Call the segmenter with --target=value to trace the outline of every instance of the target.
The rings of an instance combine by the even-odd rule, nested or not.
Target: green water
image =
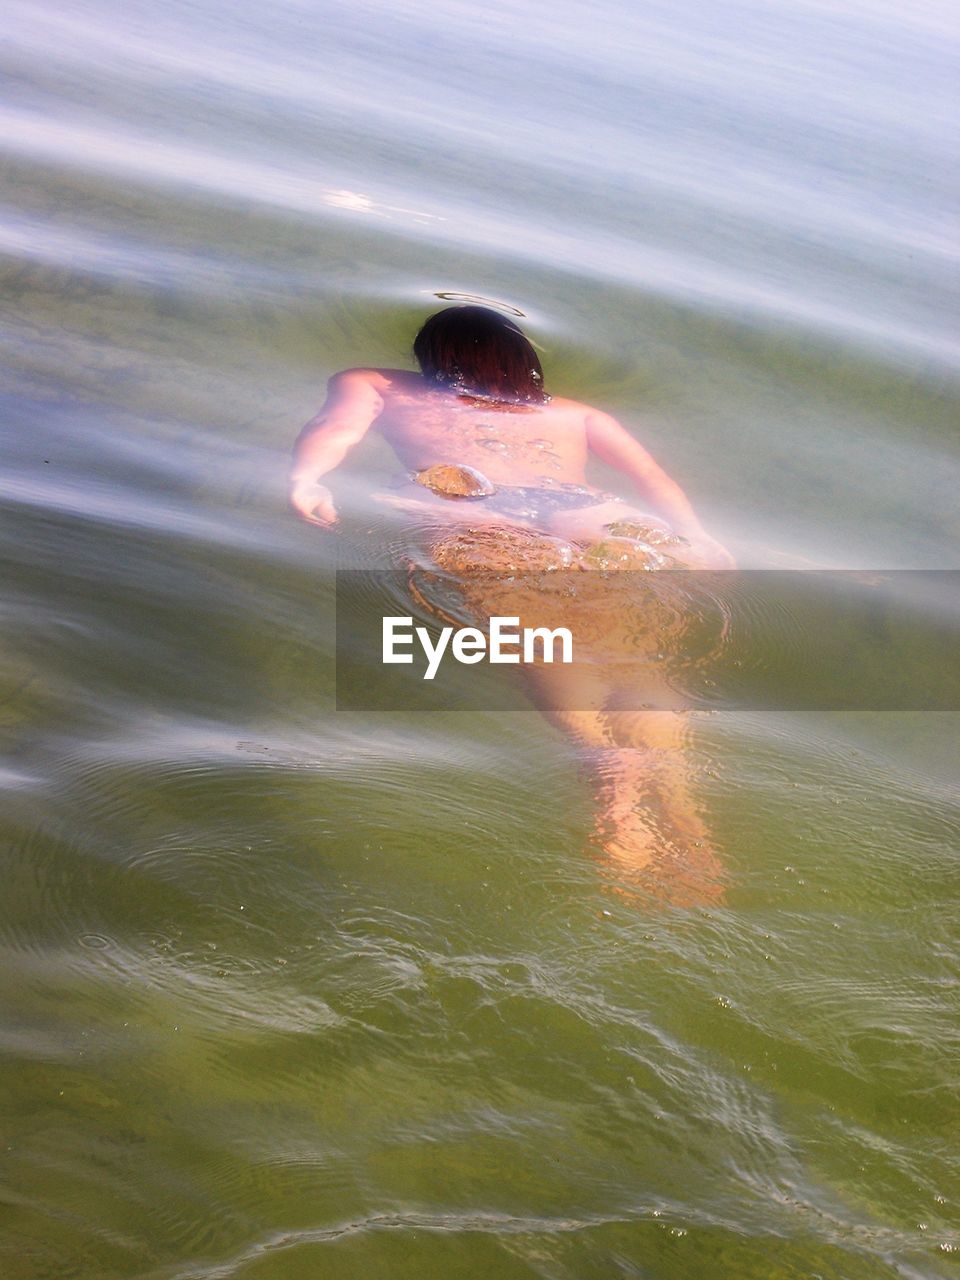
[[[335,369],[360,364],[406,365],[414,330],[445,292],[478,294],[522,309],[553,389],[618,414],[690,493],[709,528],[749,567],[957,568],[959,469],[949,315],[949,11],[933,2],[900,16],[888,5],[584,6],[274,6],[269,13],[219,5],[116,8],[100,0],[43,14],[15,4],[2,57],[3,569],[0,717],[4,795],[0,913],[0,1268],[10,1278],[358,1278],[914,1280],[955,1274],[959,1254],[957,715],[948,713],[716,713],[697,722],[698,787],[730,882],[723,906],[682,909],[625,898],[586,850],[591,801],[569,744],[535,712],[336,712],[332,570],[372,551],[359,515],[334,537],[297,522],[285,506],[288,450]],[[384,445],[371,438],[335,482],[342,503],[393,467]]]

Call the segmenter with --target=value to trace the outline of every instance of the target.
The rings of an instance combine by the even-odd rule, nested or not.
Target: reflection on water
[[[944,4],[661,4],[467,5],[281,3],[265,9],[95,0],[48,9],[7,4],[2,138],[4,641],[0,649],[4,861],[0,1081],[5,1091],[3,1273],[16,1276],[349,1277],[373,1275],[759,1277],[811,1274],[846,1280],[946,1275],[957,1248],[958,1165],[943,1137],[956,1122],[956,723],[953,714],[727,712],[699,717],[691,749],[699,805],[727,875],[723,905],[657,907],[620,894],[628,879],[583,857],[596,799],[561,737],[537,712],[335,713],[333,568],[391,563],[410,522],[371,516],[363,495],[393,475],[388,449],[372,438],[335,484],[344,525],[336,536],[299,524],[285,507],[288,449],[334,370],[362,363],[407,367],[411,336],[439,296],[489,299],[524,316],[554,391],[601,405],[629,424],[748,567],[956,568],[955,378],[949,304],[951,24]]]

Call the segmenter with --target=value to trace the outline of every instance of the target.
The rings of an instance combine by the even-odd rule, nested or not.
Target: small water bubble
[[[671,1227],[669,1234],[674,1237],[679,1238],[683,1237],[687,1235],[687,1229],[680,1227]]]
[[[715,996],[715,1000],[722,1008],[730,1008],[732,1003],[729,998],[722,995]]]

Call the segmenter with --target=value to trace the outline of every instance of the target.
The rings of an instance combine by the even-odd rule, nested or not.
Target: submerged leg
[[[722,895],[720,867],[694,794],[689,736],[689,716],[678,710],[650,710],[649,706],[677,705],[676,694],[665,685],[660,650],[683,647],[686,616],[683,600],[646,591],[637,595],[638,582],[653,583],[657,574],[612,574],[574,571],[573,577],[555,574],[571,546],[555,533],[504,529],[489,537],[479,531],[438,541],[433,548],[434,562],[461,575],[465,610],[478,625],[496,614],[520,618],[520,627],[569,628],[576,641],[576,665],[537,664],[524,669],[528,689],[541,712],[577,745],[593,792],[596,812],[595,841],[608,868],[678,904],[716,902]]]
[[[689,715],[675,711],[608,711],[605,704],[616,695],[616,688],[596,677],[590,684],[578,679],[575,689],[568,677],[541,667],[532,674],[536,702],[545,715],[575,742],[593,793],[596,818],[593,839],[609,869],[677,905],[705,904],[723,899],[722,868],[694,792],[694,772],[691,760]]]

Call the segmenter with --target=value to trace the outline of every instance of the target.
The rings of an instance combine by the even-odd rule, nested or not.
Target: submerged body
[[[393,449],[406,473],[407,485],[378,499],[393,506],[432,511],[438,520],[503,524],[540,529],[545,533],[587,541],[604,536],[610,523],[636,519],[648,527],[673,530],[690,544],[684,560],[702,567],[730,567],[731,556],[705,532],[684,494],[639,443],[610,414],[565,397],[536,403],[496,400],[432,383],[419,374],[401,370],[355,369],[334,375],[325,407],[302,431],[295,454],[290,501],[303,518],[328,527],[337,520],[336,506],[322,479],[374,425]],[[586,468],[591,453],[623,473],[637,491],[643,506],[635,506],[588,483]],[[477,495],[440,492],[416,481],[433,468],[474,470],[480,478]]]
[[[617,420],[590,405],[545,394],[538,357],[515,325],[475,308],[458,308],[430,318],[413,348],[424,372],[354,368],[332,377],[326,403],[296,441],[290,501],[302,518],[325,528],[335,524],[339,514],[324,478],[375,425],[403,467],[396,488],[373,497],[433,528],[432,561],[457,575],[475,621],[520,613],[523,626],[564,623],[594,651],[578,670],[537,665],[525,673],[529,694],[544,715],[577,745],[596,798],[596,839],[611,867],[642,879],[675,901],[704,902],[719,895],[720,870],[692,789],[688,718],[683,712],[645,709],[658,703],[636,702],[636,682],[661,679],[659,664],[648,660],[669,639],[662,621],[651,622],[644,637],[600,574],[583,575],[583,591],[564,603],[561,615],[547,619],[551,596],[538,585],[538,571],[575,564],[581,568],[732,568],[730,553],[707,534],[682,490]],[[592,454],[621,474],[636,493],[636,506],[589,483],[586,467]],[[682,641],[685,623],[680,616],[673,639]],[[516,591],[516,571],[522,578],[520,603]]]

